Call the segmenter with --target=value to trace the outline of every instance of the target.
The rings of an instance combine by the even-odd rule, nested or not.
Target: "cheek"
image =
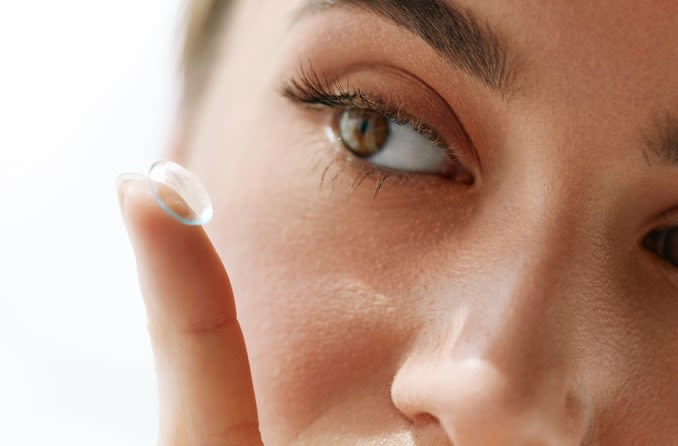
[[[418,322],[414,314],[406,311],[412,297],[395,290],[406,288],[399,280],[397,271],[388,271],[368,258],[350,255],[346,250],[335,249],[334,241],[313,238],[313,225],[308,225],[306,231],[255,224],[256,228],[243,229],[242,235],[218,247],[228,266],[237,300],[238,312],[247,343],[262,422],[266,425],[281,426],[292,432],[304,429],[320,415],[342,404],[355,408],[366,404],[379,407],[377,413],[393,411],[388,400],[388,386],[402,352],[415,331]],[[243,217],[256,221],[262,214],[245,212]],[[278,220],[293,219],[293,215],[280,214]]]
[[[251,352],[253,372],[267,411],[285,422],[297,422],[303,426],[322,413],[346,400],[355,402],[368,392],[375,399],[387,393],[387,388],[375,389],[388,381],[387,376],[392,376],[399,350],[408,338],[407,332],[412,330],[410,324],[388,297],[378,293],[356,279],[329,274],[323,277],[305,277],[301,274],[294,277],[273,277],[269,286],[244,285],[252,292],[247,297],[251,300],[241,306],[241,318]],[[380,376],[380,382],[373,381],[375,376]]]

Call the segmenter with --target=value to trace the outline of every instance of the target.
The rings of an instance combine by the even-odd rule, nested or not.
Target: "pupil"
[[[362,122],[361,128],[360,130],[363,135],[368,132],[367,131],[369,126],[369,122],[367,120],[363,119],[363,124]]]

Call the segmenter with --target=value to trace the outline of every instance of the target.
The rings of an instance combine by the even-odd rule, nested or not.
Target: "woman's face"
[[[183,161],[207,183],[215,205],[215,219],[208,230],[230,274],[249,353],[265,444],[428,445],[669,445],[678,439],[678,265],[678,236],[667,230],[678,224],[678,3],[670,1],[570,1],[314,0],[244,0],[235,10],[204,97],[184,142]]]

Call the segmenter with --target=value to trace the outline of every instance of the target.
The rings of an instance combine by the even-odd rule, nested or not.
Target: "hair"
[[[180,71],[182,79],[182,110],[192,109],[200,99],[205,85],[207,84],[218,47],[219,36],[228,13],[235,2],[234,0],[186,0],[186,13],[183,28],[184,35],[180,66]]]

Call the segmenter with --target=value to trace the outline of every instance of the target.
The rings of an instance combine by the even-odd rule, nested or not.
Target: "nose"
[[[421,335],[422,342],[416,343],[396,373],[391,389],[392,399],[396,407],[415,424],[436,422],[444,430],[452,446],[572,446],[581,444],[584,433],[584,404],[573,385],[574,374],[568,342],[568,317],[554,301],[563,298],[563,281],[553,275],[553,267],[541,259],[503,272],[492,277],[469,279],[481,284],[467,299],[456,296],[452,310],[437,312],[444,314],[440,322],[428,322],[430,333]],[[468,287],[460,287],[447,295],[468,292]],[[484,272],[501,270],[487,267]]]

